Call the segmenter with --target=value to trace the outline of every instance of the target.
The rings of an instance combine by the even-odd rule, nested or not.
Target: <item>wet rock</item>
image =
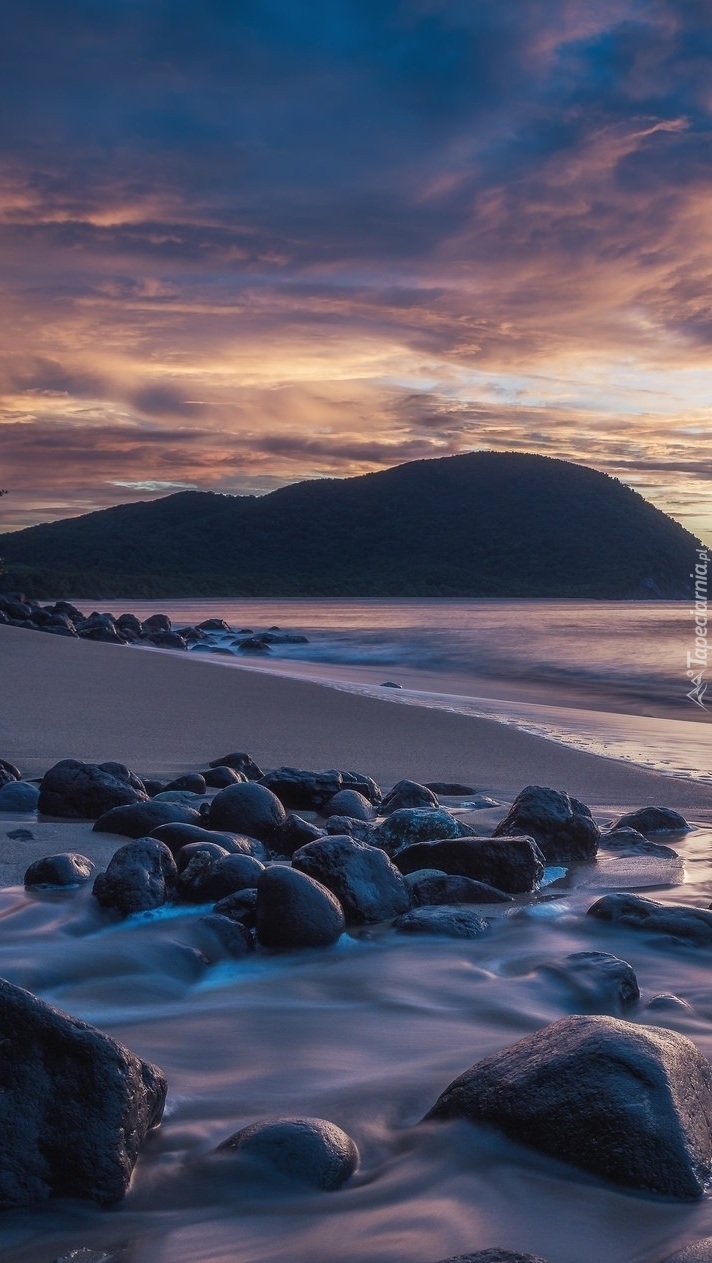
[[[184,791],[199,796],[204,796],[207,788],[206,782],[203,776],[198,773],[187,773],[175,779],[164,786],[163,793],[180,791]]]
[[[337,897],[348,919],[361,923],[376,922],[396,916],[410,907],[410,898],[402,876],[383,851],[348,836],[330,836],[309,843],[294,854],[293,865],[296,870],[316,879]]]
[[[193,855],[188,864],[180,871],[178,884],[179,898],[189,902],[214,902],[245,888],[255,888],[260,874],[265,870],[263,865],[251,856],[235,854],[222,856],[216,859],[208,855],[202,850]]]
[[[207,787],[220,789],[232,784],[243,782],[248,779],[244,775],[225,765],[212,768],[208,768],[201,773]]]
[[[114,910],[125,916],[154,909],[174,898],[177,885],[177,869],[169,848],[155,838],[145,837],[127,844],[117,850],[104,873],[100,873],[95,879],[93,892],[101,907]]]
[[[345,919],[341,905],[334,895],[321,884],[307,875],[294,869],[275,864],[261,873],[257,886],[256,925],[258,941],[264,946],[270,948],[295,948],[328,946],[336,942],[345,929]]]
[[[375,825],[367,821],[357,820],[352,817],[337,815],[328,817],[325,823],[325,832],[330,835],[347,835],[372,845],[377,845],[377,834]]]
[[[671,848],[649,840],[636,830],[628,827],[614,830],[601,835],[600,844],[601,848],[618,855],[631,857],[641,855],[675,859],[679,858],[678,852]]]
[[[654,1011],[666,1011],[673,1012],[676,1010],[684,1010],[691,1011],[692,1007],[687,1001],[680,997],[670,993],[661,993],[651,998],[646,1007]]]
[[[130,613],[126,613],[118,616],[116,620],[116,625],[124,632],[130,632],[137,636],[141,634],[142,630],[142,625],[139,619],[134,615]]]
[[[641,896],[613,893],[602,897],[588,909],[587,915],[606,921],[613,922],[635,929],[666,935],[674,940],[692,943],[702,946],[712,946],[712,912],[705,909],[694,908],[683,905],[665,905]]]
[[[314,771],[289,767],[282,767],[262,777],[261,784],[272,790],[288,810],[319,810],[343,788],[354,789],[374,804],[380,802],[380,789],[372,779],[364,775],[332,769],[324,771]]]
[[[6,760],[0,759],[0,787],[1,787],[12,781],[18,781],[22,779],[21,773],[15,766]]]
[[[141,1146],[148,1131],[160,1122],[166,1095],[166,1079],[160,1069],[135,1057],[130,1051],[95,1028],[57,1010],[22,989],[0,979],[0,1007],[3,1037],[3,1090],[0,1094],[4,1158],[0,1167],[0,1208],[30,1207],[54,1197],[87,1199],[106,1206],[118,1201],[126,1191]]]
[[[689,1244],[668,1258],[664,1263],[712,1263],[712,1237],[708,1237]]]
[[[228,787],[218,792],[211,803],[208,819],[211,828],[240,833],[255,837],[264,842],[269,842],[277,830],[285,821],[286,813],[280,799],[261,783],[247,782]]]
[[[236,643],[236,651],[242,653],[256,655],[266,655],[271,652],[269,644],[263,636],[256,635],[243,639]]]
[[[635,972],[630,964],[608,953],[593,951],[584,951],[567,955],[561,962],[554,962],[542,966],[542,972],[546,972],[563,984],[575,1002],[577,1012],[610,1014],[617,1017],[636,1004],[641,996]]]
[[[210,618],[197,624],[198,629],[205,632],[219,632],[230,633],[232,629],[226,621],[220,618]]]
[[[115,807],[145,802],[147,797],[141,781],[124,766],[116,763],[93,764],[67,759],[57,763],[46,773],[41,782],[38,809],[42,814],[77,819],[94,819]]]
[[[401,933],[414,934],[429,934],[460,939],[473,939],[479,937],[489,929],[488,922],[469,909],[449,907],[424,906],[400,916],[394,921],[394,929]]]
[[[224,858],[229,852],[216,842],[204,841],[186,843],[178,852],[173,852],[179,875],[187,868],[198,855],[204,857],[210,862]]]
[[[249,888],[237,892],[220,900],[215,904],[214,912],[236,921],[240,922],[248,928],[254,928],[256,922],[257,888]]]
[[[152,632],[147,638],[148,642],[155,647],[170,649],[187,650],[187,642],[178,632],[159,632]]]
[[[544,859],[535,842],[529,837],[479,838],[471,836],[416,844],[397,853],[394,861],[403,874],[412,873],[425,868],[436,868],[446,873],[469,877],[510,894],[528,893],[537,887],[544,873]]]
[[[527,835],[533,837],[549,865],[594,859],[597,853],[600,831],[592,817],[589,808],[564,792],[541,786],[527,786],[518,796],[504,819],[496,826],[493,837]]]
[[[550,1024],[470,1068],[445,1090],[428,1116],[431,1120],[460,1117],[497,1126],[513,1139],[618,1184],[643,1189],[686,1200],[701,1198],[712,1170],[712,1067],[690,1040],[680,1034],[657,1027],[639,1027],[612,1017],[575,1015]]]
[[[547,1263],[540,1256],[536,1256],[526,1253],[514,1252],[497,1247],[494,1247],[464,1255],[453,1256],[440,1263]]]
[[[644,835],[673,832],[688,832],[692,827],[681,814],[669,808],[653,806],[649,806],[634,812],[628,813],[618,818],[611,826],[611,831],[626,828],[633,829]]]
[[[172,629],[172,623],[170,617],[164,614],[154,614],[143,621],[142,626],[142,631],[152,634],[155,633],[170,633]]]
[[[317,1118],[277,1118],[248,1125],[221,1143],[216,1152],[233,1153],[256,1167],[260,1173],[275,1172],[282,1176],[317,1189],[328,1191],[339,1189],[357,1169],[359,1161],[358,1149],[352,1139],[333,1123]]]
[[[425,809],[430,808],[438,809],[439,805],[436,794],[425,786],[411,780],[403,779],[396,783],[384,798],[380,810],[381,814],[387,816],[400,809],[415,808]]]
[[[413,845],[437,840],[470,836],[471,830],[461,823],[449,812],[444,809],[422,808],[402,808],[392,812],[389,817],[376,827],[376,843],[391,855],[403,848]]]
[[[20,780],[11,780],[0,788],[0,812],[32,812],[37,810],[39,798],[39,790],[37,786],[29,782]]]
[[[504,903],[513,901],[513,896],[487,884],[468,877],[454,874],[447,874],[438,870],[417,870],[405,876],[405,883],[415,906],[464,904],[473,903]]]
[[[194,843],[216,845],[226,853],[251,855],[263,862],[269,860],[269,852],[262,842],[245,835],[208,829],[198,825],[178,823],[168,823],[151,830],[150,835],[159,839],[169,846],[174,856],[178,855],[182,848]]]
[[[386,688],[398,689],[402,689],[403,686],[399,683],[391,681],[382,682],[380,686]]]
[[[240,957],[254,950],[254,943],[252,935],[246,925],[235,919],[214,912],[201,918],[198,926],[220,945],[221,952],[231,957]]]
[[[262,770],[246,752],[232,752],[212,761],[209,766],[213,768],[225,766],[229,767],[245,776],[247,780],[260,780],[264,774]]]
[[[201,819],[200,813],[196,809],[179,802],[161,800],[159,797],[146,802],[133,805],[112,808],[97,819],[93,826],[93,831],[112,833],[131,838],[137,838],[146,836],[159,826],[171,823],[199,826]]]
[[[342,789],[335,794],[322,809],[322,815],[326,818],[337,816],[350,818],[355,820],[368,822],[376,820],[376,812],[370,801],[357,791],[352,789]]]
[[[274,850],[280,854],[291,858],[295,851],[310,842],[322,836],[324,831],[315,825],[303,819],[295,813],[289,813],[284,821],[274,833],[271,840],[271,844]]]
[[[425,784],[425,788],[430,789],[435,795],[452,796],[460,796],[473,794],[476,792],[473,787],[459,783],[453,782],[430,782]]]
[[[32,863],[25,872],[24,885],[29,888],[36,887],[75,887],[85,883],[92,877],[95,867],[92,861],[83,855],[72,852],[67,852],[46,856]]]

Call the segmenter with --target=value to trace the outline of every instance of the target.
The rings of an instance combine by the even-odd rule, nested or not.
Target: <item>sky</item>
[[[24,0],[0,9],[0,441],[1,531],[190,488],[258,494],[304,478],[353,476],[412,460],[480,449],[535,452],[587,464],[620,478],[710,543],[712,535],[712,6],[705,0],[65,0]]]

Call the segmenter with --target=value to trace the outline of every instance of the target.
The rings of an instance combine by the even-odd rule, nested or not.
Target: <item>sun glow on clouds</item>
[[[701,6],[673,2],[553,0],[515,7],[428,0],[347,6],[344,0],[258,0],[249,12],[211,0],[198,17],[185,0],[141,12],[126,0],[92,13],[76,0],[57,9],[45,0],[27,0],[6,34],[10,71],[0,90],[8,122],[0,160],[0,313],[6,329],[0,360],[0,482],[13,492],[3,500],[4,529],[188,487],[257,494],[298,478],[363,473],[407,460],[484,448],[539,452],[594,465],[631,484],[698,533],[712,531],[712,367],[712,196],[709,87],[701,50],[712,41],[712,19]]]

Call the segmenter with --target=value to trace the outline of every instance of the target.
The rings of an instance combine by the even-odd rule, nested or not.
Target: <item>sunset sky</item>
[[[484,448],[537,452],[585,463],[615,475],[712,543],[712,6],[708,0],[57,0],[22,0],[1,10],[0,201],[0,482],[3,531],[189,487],[245,494],[306,478],[360,474],[411,460]]]

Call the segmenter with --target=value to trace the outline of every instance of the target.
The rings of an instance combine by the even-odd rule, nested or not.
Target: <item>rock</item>
[[[208,820],[211,828],[246,834],[255,837],[264,842],[269,842],[286,818],[286,812],[278,797],[261,783],[247,782],[229,786],[218,792],[211,803]]]
[[[639,1188],[686,1200],[701,1198],[712,1170],[712,1067],[690,1040],[677,1033],[657,1027],[639,1027],[612,1017],[576,1015],[554,1022],[473,1066],[447,1088],[427,1117],[433,1119],[463,1118],[496,1125],[513,1139],[621,1185]]]
[[[689,1003],[680,997],[670,993],[660,993],[649,1000],[645,1008],[657,1011],[667,1011],[684,1010],[691,1011],[692,1007]]]
[[[198,796],[204,796],[206,792],[207,786],[205,779],[200,773],[187,773],[175,779],[164,786],[163,793],[181,791],[185,791]]]
[[[415,844],[397,853],[394,861],[403,874],[412,873],[424,868],[436,868],[446,873],[470,877],[510,894],[528,893],[537,887],[544,873],[544,859],[535,842],[529,837],[482,838],[466,837]]]
[[[166,1093],[166,1079],[160,1069],[135,1057],[130,1051],[94,1027],[65,1014],[5,980],[0,980],[0,1008],[3,1034],[2,1061],[3,1090],[0,1096],[4,1158],[0,1167],[0,1208],[30,1207],[54,1197],[87,1199],[106,1206],[117,1202],[125,1193],[141,1146],[148,1131],[161,1121]]]
[[[399,683],[391,681],[386,681],[381,683],[381,687],[396,689],[402,689],[403,686]]]
[[[187,642],[178,632],[153,632],[146,638],[149,643],[155,647],[170,649],[187,650]]]
[[[368,822],[376,820],[376,812],[370,801],[357,791],[352,789],[342,789],[333,796],[322,809],[322,815],[326,818],[335,816],[346,817],[356,820]]]
[[[174,898],[177,884],[177,869],[169,848],[155,838],[144,837],[120,847],[112,858],[105,872],[98,875],[94,881],[93,893],[102,907],[118,911],[123,916],[154,909]]]
[[[401,933],[414,934],[430,934],[452,938],[465,939],[473,939],[480,936],[489,929],[488,922],[469,909],[448,907],[426,906],[417,908],[397,918],[394,923],[394,929]]]
[[[528,786],[518,795],[506,816],[495,828],[493,837],[527,835],[533,837],[549,865],[594,859],[597,853],[600,830],[592,818],[589,808],[564,792],[541,786]]]
[[[39,798],[39,790],[37,786],[29,782],[18,780],[13,780],[8,782],[0,788],[0,812],[32,812],[37,810]]]
[[[468,877],[455,874],[447,874],[438,870],[418,870],[405,876],[404,880],[414,906],[430,906],[476,903],[504,903],[513,901],[513,896],[487,884]]]
[[[148,799],[140,781],[126,768],[117,763],[93,764],[67,759],[56,764],[46,773],[41,782],[38,809],[41,814],[70,818],[94,819],[115,807],[144,802]]]
[[[179,870],[178,892],[181,900],[198,903],[205,902],[214,902],[246,888],[255,888],[260,874],[265,871],[264,866],[257,860],[250,856],[237,854],[225,855],[215,858],[201,849],[194,853],[186,866]]]
[[[343,788],[355,789],[372,803],[380,802],[380,789],[372,779],[361,774],[336,770],[312,771],[287,767],[282,767],[262,777],[261,784],[272,790],[288,810],[319,810]]]
[[[112,833],[132,838],[145,837],[159,826],[171,823],[199,826],[201,817],[198,811],[180,802],[162,801],[158,797],[144,803],[114,808],[106,812],[94,822],[93,831]]]
[[[673,832],[688,832],[692,827],[681,814],[671,809],[663,807],[650,806],[621,816],[611,825],[611,831],[627,828],[633,829],[644,835]]]
[[[194,843],[219,847],[222,851],[233,854],[251,855],[263,862],[269,860],[269,851],[259,840],[239,834],[213,830],[192,824],[168,823],[151,830],[150,836],[157,838],[169,846],[174,856],[178,855],[182,849]]]
[[[280,854],[291,858],[295,851],[310,842],[322,836],[324,831],[310,822],[304,820],[298,815],[294,813],[289,813],[286,818],[273,835],[271,840],[272,848]]]
[[[445,782],[430,782],[425,784],[425,788],[430,789],[435,795],[452,796],[461,796],[473,794],[476,792],[473,787],[459,783]]]
[[[28,841],[33,840],[35,836],[30,829],[22,828],[17,828],[7,832],[6,836],[12,840],[23,841]]]
[[[227,766],[244,775],[247,780],[259,780],[263,777],[264,773],[249,755],[243,752],[232,752],[212,761],[209,766],[213,768],[221,766]]]
[[[170,618],[164,614],[154,614],[142,622],[142,631],[149,633],[170,633],[172,629],[172,623]]]
[[[571,953],[561,961],[543,965],[541,969],[561,982],[576,1002],[576,1012],[611,1014],[617,1017],[636,1003],[641,996],[635,971],[630,964],[608,953],[594,951]]]
[[[275,864],[261,873],[257,886],[256,920],[257,938],[263,946],[271,948],[292,948],[328,946],[336,942],[345,929],[345,919],[341,905],[334,895],[322,885],[302,872]]]
[[[439,807],[437,796],[433,791],[418,783],[407,779],[401,779],[384,798],[380,809],[382,815],[389,815],[397,810],[409,808],[418,808],[423,809]]]
[[[0,788],[11,781],[18,781],[22,779],[21,773],[15,766],[6,760],[0,759]]]
[[[325,823],[325,829],[320,832],[330,835],[347,835],[371,845],[378,845],[376,827],[373,823],[355,819],[351,817],[338,815],[329,817]]]
[[[79,853],[67,852],[46,856],[32,863],[25,872],[24,885],[29,888],[36,887],[76,887],[88,881],[94,873],[95,866],[91,860]]]
[[[293,855],[293,868],[316,879],[336,896],[348,919],[362,923],[382,921],[406,911],[410,906],[410,898],[402,876],[383,851],[348,836],[329,836],[309,843]]]
[[[217,1152],[234,1153],[254,1166],[262,1173],[277,1172],[282,1176],[317,1189],[328,1191],[339,1189],[356,1170],[359,1162],[358,1150],[352,1139],[333,1123],[317,1118],[280,1118],[252,1124],[233,1134],[219,1146]]]
[[[440,1263],[547,1263],[540,1256],[536,1256],[526,1253],[514,1252],[498,1247],[494,1247],[464,1255],[453,1256]]]
[[[402,808],[396,810],[375,828],[376,843],[391,855],[403,848],[419,843],[451,838],[470,836],[472,831],[461,823],[449,812],[442,808]]]
[[[179,790],[161,789],[159,792],[153,795],[153,801],[160,803],[168,803],[181,804],[192,808],[198,812],[202,818],[203,809],[208,809],[208,803],[204,801],[204,797],[191,791],[183,789]]]
[[[42,630],[49,633],[66,637],[77,638],[77,633],[72,624],[65,620],[53,619],[44,626]]]
[[[240,922],[248,928],[253,928],[256,922],[257,888],[249,888],[237,892],[218,901],[213,909],[215,913],[227,917],[232,920]]]
[[[140,635],[142,631],[142,625],[139,619],[134,615],[130,613],[126,613],[118,616],[116,620],[116,624],[124,633],[128,631],[132,633],[136,636]]]
[[[231,957],[240,957],[255,949],[252,935],[246,925],[238,920],[214,912],[199,919],[199,925],[213,939],[218,943],[221,951]]]
[[[680,1251],[676,1252],[673,1256],[669,1256],[665,1263],[712,1263],[712,1237],[708,1237],[689,1244]]]
[[[244,775],[225,765],[212,768],[208,768],[201,773],[207,787],[220,789],[232,784],[243,782],[248,779]]]
[[[694,943],[700,946],[712,946],[712,912],[705,909],[689,907],[684,905],[664,904],[635,895],[615,893],[605,895],[589,908],[587,915],[606,921],[615,922],[631,928],[667,935],[674,940]]]
[[[236,648],[237,652],[248,654],[257,654],[266,655],[271,652],[269,644],[262,636],[256,635],[237,642]]]
[[[232,630],[229,624],[224,620],[220,618],[209,618],[197,624],[198,629],[204,632],[221,632],[230,633]]]
[[[628,827],[613,830],[601,835],[600,844],[602,848],[621,856],[628,856],[647,855],[662,858],[679,858],[678,852],[671,848],[649,840],[636,830]]]

